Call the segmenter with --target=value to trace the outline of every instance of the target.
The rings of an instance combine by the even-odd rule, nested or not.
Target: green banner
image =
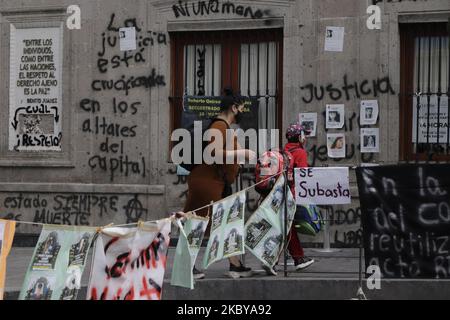
[[[190,216],[186,221],[183,226],[180,220],[177,220],[177,222],[180,232],[173,265],[171,280],[171,285],[194,289],[193,270],[194,265],[201,247],[202,242],[209,220],[210,219],[196,216]]]
[[[282,175],[277,181],[270,194],[264,200],[261,205],[249,219],[246,224],[245,229],[246,234],[245,243],[246,248],[262,262],[265,266],[273,267],[276,263],[282,251],[285,215],[284,195],[284,178]],[[287,195],[288,200],[287,204],[288,210],[288,223],[287,230],[290,230],[296,211],[296,204],[289,187]]]
[[[81,287],[81,279],[85,266],[89,249],[93,238],[96,233],[96,229],[82,227],[44,226],[35,249],[20,293],[19,300],[76,300],[79,291]]]
[[[213,206],[213,213],[211,225],[211,232],[203,261],[205,269],[213,263],[222,259],[227,258],[245,253],[244,244],[244,220],[246,196],[246,192],[244,191],[235,194],[218,203]]]

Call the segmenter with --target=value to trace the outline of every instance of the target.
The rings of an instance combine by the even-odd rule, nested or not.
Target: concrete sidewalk
[[[261,300],[273,300],[348,299],[355,298],[359,284],[359,249],[342,249],[338,252],[332,253],[319,253],[310,248],[305,250],[306,255],[315,259],[315,263],[307,269],[297,273],[292,265],[288,264],[288,277],[284,277],[283,266],[278,266],[278,276],[266,276],[261,268],[261,264],[250,254],[246,254],[245,263],[255,271],[255,275],[247,279],[234,280],[227,277],[228,265],[228,260],[215,263],[206,270],[206,278],[196,282],[194,290],[190,290],[171,286],[170,279],[175,248],[171,247],[169,251],[169,256],[163,291],[163,299],[202,300],[244,300],[248,299]],[[368,299],[450,299],[450,281],[444,280],[382,280],[382,290],[368,290],[364,283],[363,289]],[[33,248],[13,248],[8,260],[5,299],[17,299],[29,263],[33,252]],[[82,281],[83,289],[79,296],[79,300],[85,298],[91,261],[90,255]],[[198,265],[200,265],[204,248],[199,255]]]

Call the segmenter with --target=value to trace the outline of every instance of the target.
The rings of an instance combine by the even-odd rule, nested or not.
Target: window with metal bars
[[[170,34],[171,40],[172,86],[171,90],[172,130],[180,127],[182,108],[182,100],[183,94],[203,96],[221,96],[225,87],[232,87],[234,91],[259,101],[259,110],[258,127],[262,129],[272,129],[281,127],[282,103],[282,45],[283,33],[282,29],[265,29],[263,30],[243,30],[200,32],[178,32]]]
[[[450,115],[448,105],[450,90],[450,63],[449,59],[450,53],[449,28],[448,23],[422,23],[418,24],[401,25],[401,93],[400,100],[401,122],[401,160],[410,161],[450,161]]]

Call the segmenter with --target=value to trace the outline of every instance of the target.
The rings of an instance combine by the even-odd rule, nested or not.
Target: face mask
[[[238,112],[235,116],[235,118],[236,124],[240,124],[243,118],[243,112],[238,111]]]

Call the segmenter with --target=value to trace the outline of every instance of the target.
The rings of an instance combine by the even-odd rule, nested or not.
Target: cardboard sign
[[[296,203],[302,205],[307,205],[311,204],[320,205],[349,204],[351,203],[351,197],[349,185],[349,168],[345,167],[339,168],[295,168],[295,181]]]

